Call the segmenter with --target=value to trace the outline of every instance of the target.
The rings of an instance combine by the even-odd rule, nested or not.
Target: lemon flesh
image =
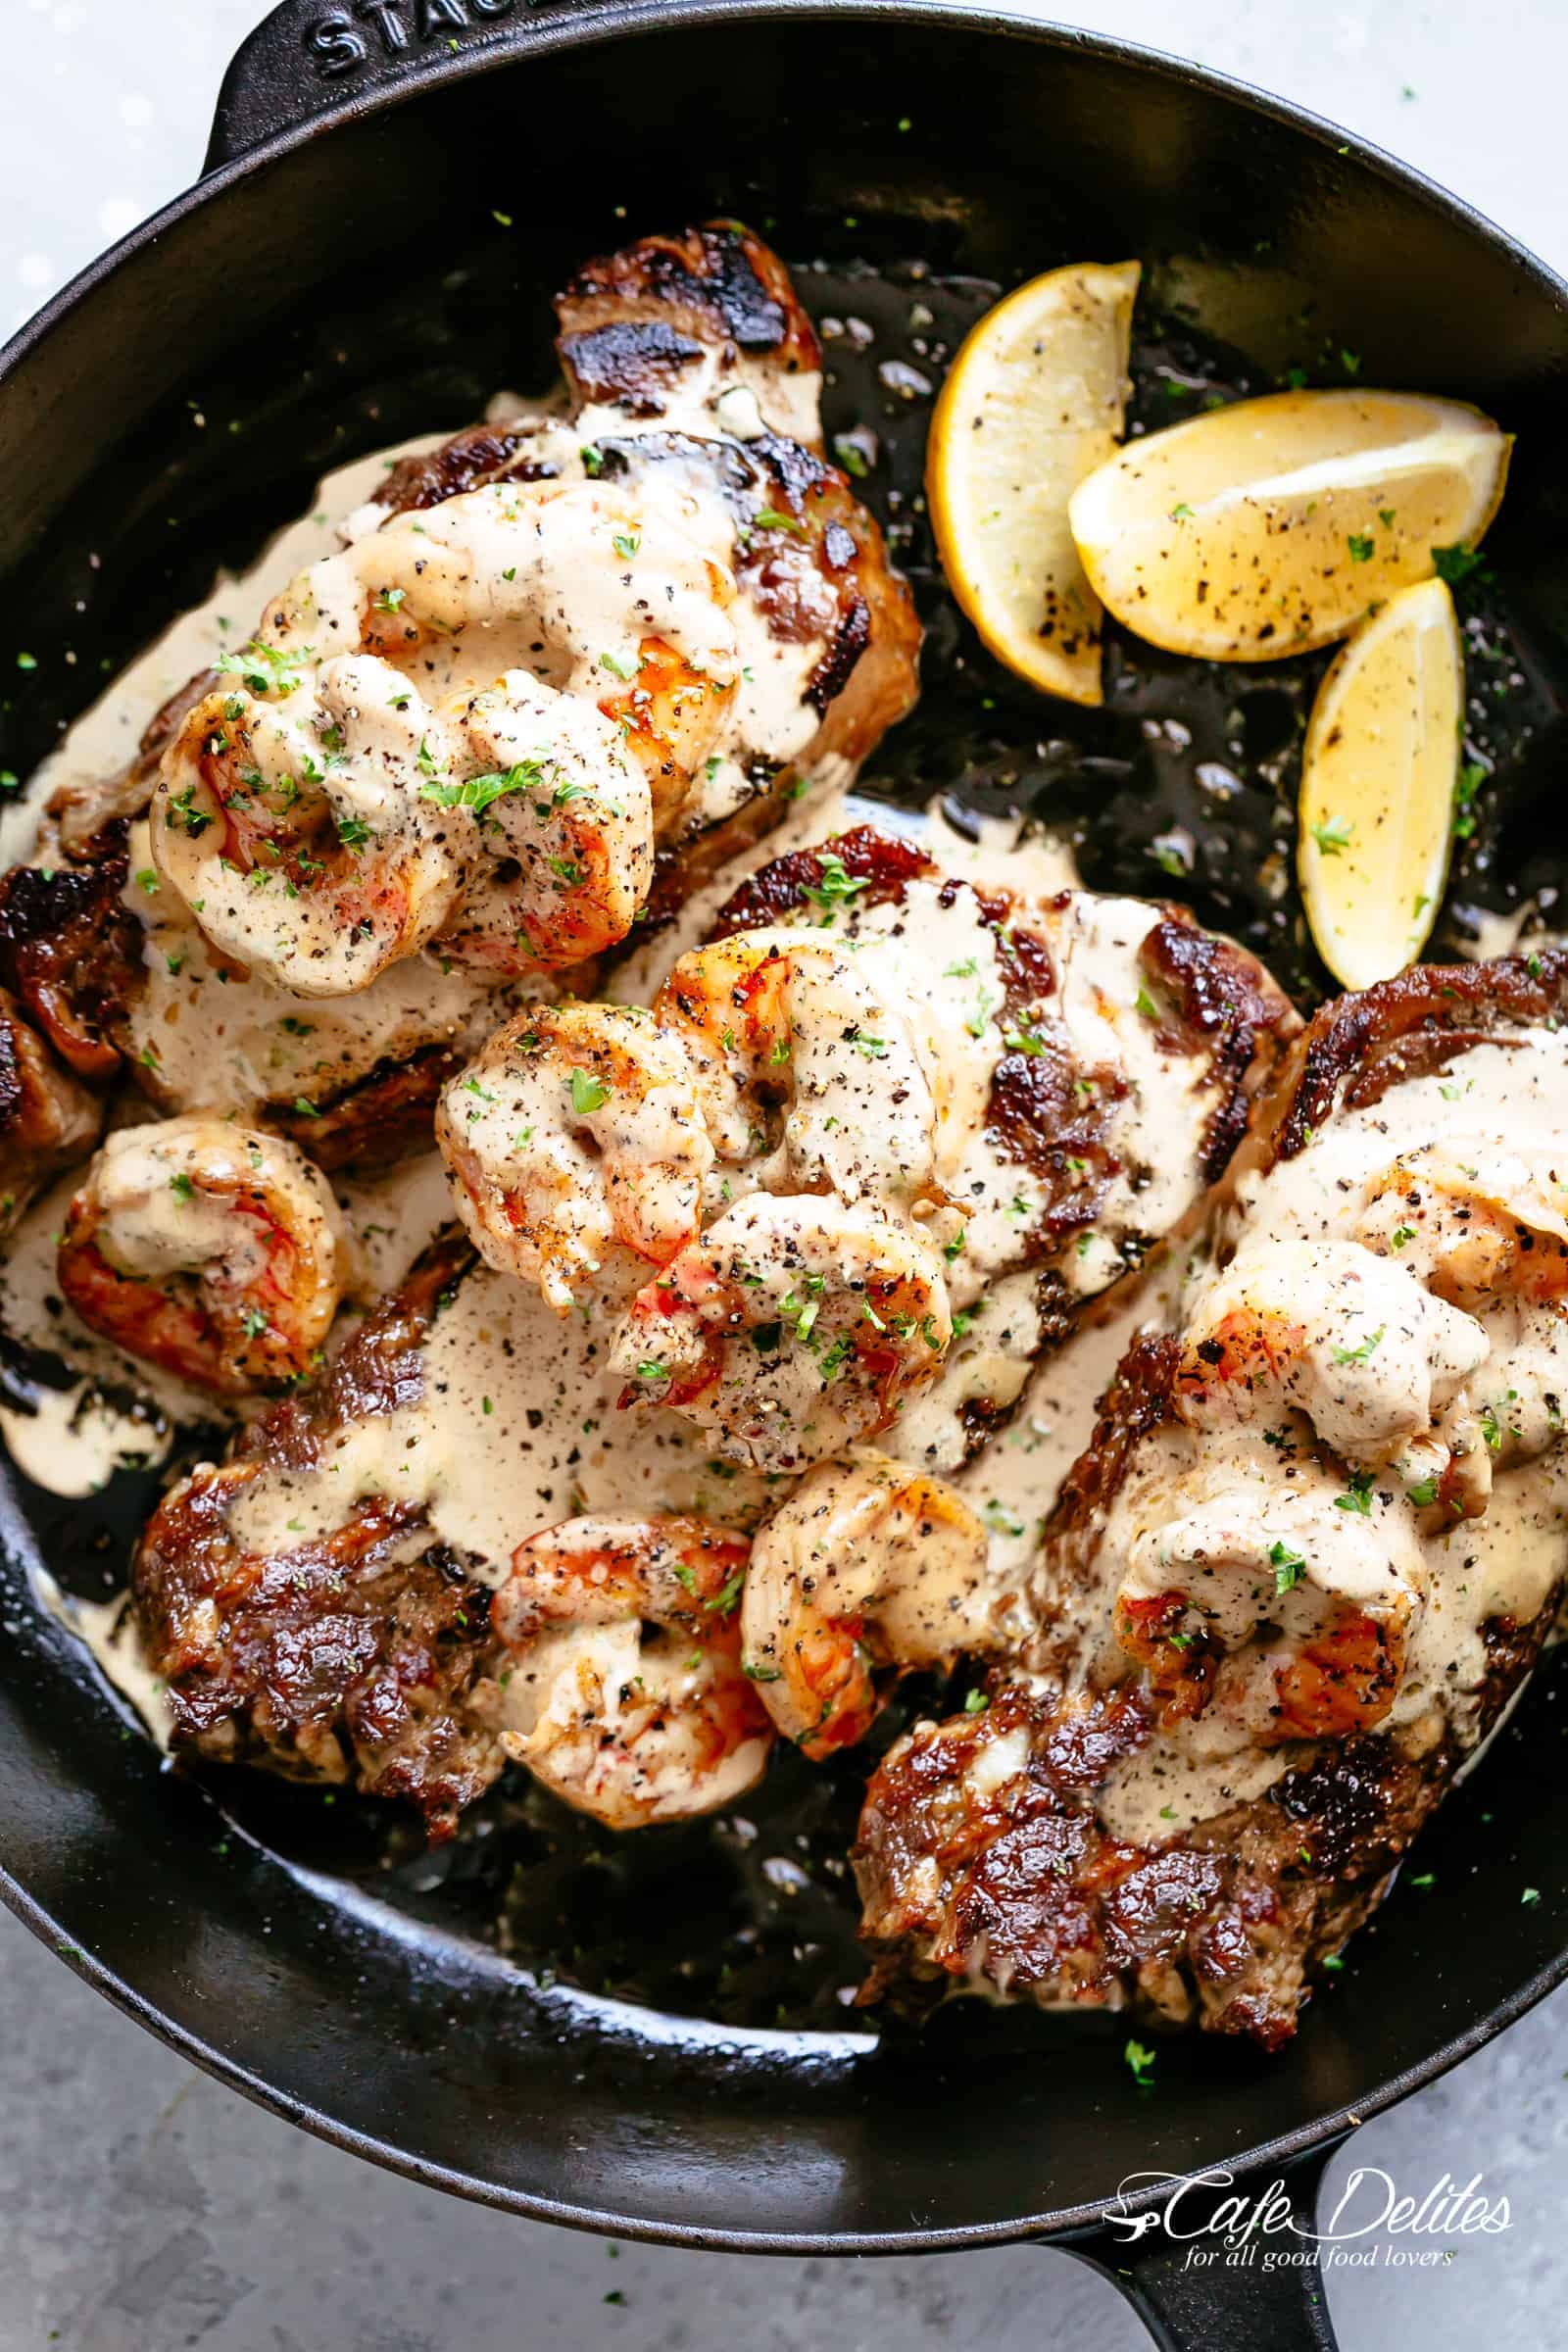
[[[1352,636],[1325,675],[1312,709],[1304,748],[1299,806],[1298,874],[1312,938],[1334,976],[1348,988],[1362,989],[1402,969],[1424,947],[1443,896],[1449,858],[1464,698],[1463,651],[1451,595],[1443,580],[1431,580],[1401,591]]]
[[[1080,563],[1068,520],[1068,502],[1075,487],[1114,452],[1124,426],[1133,305],[1140,277],[1139,264],[1070,266],[1031,280],[985,316],[966,338],[950,370],[932,421],[927,458],[927,494],[941,559],[953,593],[992,653],[1041,690],[1084,705],[1101,703],[1102,609]]]
[[[1135,634],[1173,652],[1220,661],[1260,662],[1296,654],[1342,637],[1377,605],[1438,569],[1434,551],[1476,546],[1502,496],[1511,442],[1490,418],[1465,404],[1422,396],[1354,390],[1307,390],[1237,403],[1137,440],[1082,482],[1071,498],[1071,524],[1086,573],[1105,607]]]

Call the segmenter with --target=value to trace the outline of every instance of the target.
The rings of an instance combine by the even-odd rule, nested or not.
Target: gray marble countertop
[[[415,2352],[492,2343],[600,2347],[939,2347],[960,2334],[1000,2352],[1072,2345],[1126,2352],[1147,2340],[1109,2287],[1061,2255],[1029,2249],[888,2262],[757,2261],[602,2242],[454,2203],[307,2138],[193,2071],[99,2000],[7,1916],[0,1915],[0,2352],[30,2352],[54,2340],[75,2352],[166,2352],[200,2341],[211,2352]],[[1559,0],[1496,0],[1485,11],[1426,0],[1306,7],[1278,0],[1081,0],[1076,21],[1186,54],[1298,100],[1379,141],[1457,190],[1559,266],[1568,266],[1568,182],[1559,166],[1561,92],[1568,71],[1568,8]],[[93,254],[195,175],[222,66],[266,6],[244,0],[0,0],[0,335],[10,331]],[[1458,2240],[1452,2262],[1419,2272],[1375,2268],[1336,2273],[1330,2301],[1348,2352],[1385,2343],[1526,2352],[1565,2339],[1568,2253],[1561,2231],[1568,2125],[1568,1987],[1453,2074],[1357,2135],[1352,2157],[1413,2188],[1481,2171],[1513,2213],[1506,2234]]]

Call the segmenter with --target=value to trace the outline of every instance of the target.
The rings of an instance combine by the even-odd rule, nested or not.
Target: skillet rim
[[[1246,116],[1264,118],[1414,197],[1447,225],[1501,254],[1532,287],[1568,318],[1568,279],[1480,210],[1412,166],[1316,113],[1232,75],[1147,46],[1028,13],[1005,14],[962,0],[606,0],[528,19],[456,54],[418,59],[228,156],[84,267],[0,348],[0,391],[66,318],[130,257],[238,182],[316,138],[408,102],[422,93],[544,54],[657,31],[662,26],[824,18],[837,23],[950,24],[968,32],[1016,39],[1219,97]],[[957,2251],[1023,2242],[1070,2241],[1102,2228],[1103,2204],[1083,2202],[1013,2220],[889,2231],[767,2231],[643,2219],[514,2188],[425,2159],[378,2135],[360,2132],[256,2075],[160,2009],[123,1977],[76,1946],[61,1947],[62,1928],[11,1871],[0,1865],[0,1898],[18,1919],[127,2017],[206,2074],[313,2136],[427,2187],[557,2226],[694,2250],[787,2255],[885,2255]],[[1478,2020],[1354,2103],[1221,2160],[1237,2177],[1290,2164],[1315,2150],[1328,2151],[1350,2131],[1445,2074],[1520,2019],[1568,1977],[1567,1937],[1556,1955]],[[270,22],[265,19],[231,60],[219,102]],[[1158,2185],[1117,2202],[1130,2215],[1159,2204],[1164,2192]]]

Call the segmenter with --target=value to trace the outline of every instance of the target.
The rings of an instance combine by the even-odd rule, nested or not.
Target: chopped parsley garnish
[[[1353,823],[1342,816],[1336,815],[1312,825],[1310,829],[1313,838],[1323,856],[1338,856],[1350,842],[1353,832]]]
[[[406,590],[399,588],[386,588],[377,592],[374,602],[376,610],[394,613],[400,609],[406,600]]]
[[[607,650],[600,655],[600,666],[612,675],[623,681],[630,681],[638,675],[640,663],[636,662],[628,663],[620,657]]]
[[[1007,1051],[1033,1056],[1043,1055],[1047,1052],[1046,1040],[1039,1030],[1027,1022],[1020,1022],[1004,1032],[1004,1044]]]
[[[815,904],[830,911],[841,904],[851,901],[867,886],[867,878],[851,876],[838,854],[824,853],[819,859],[819,873],[816,882],[804,885],[803,895]]]
[[[495,802],[514,793],[541,789],[543,781],[542,769],[537,761],[522,761],[506,771],[489,771],[454,784],[426,783],[419,787],[419,799],[443,808],[466,808],[481,816]],[[421,745],[421,766],[425,763]]]
[[[1148,991],[1140,986],[1135,1003],[1135,1009],[1143,1017],[1150,1019],[1158,1019],[1157,1008]]]
[[[1348,545],[1351,561],[1358,564],[1370,561],[1375,551],[1375,541],[1371,535],[1350,534],[1348,539]]]
[[[1370,1517],[1373,1474],[1365,1469],[1350,1473],[1348,1492],[1335,1497],[1335,1508]]]
[[[1478,762],[1465,762],[1460,766],[1454,792],[1453,835],[1458,839],[1468,839],[1475,833],[1477,819],[1474,805],[1481,784],[1486,780],[1487,770]]]
[[[1416,1238],[1416,1229],[1406,1224],[1402,1224],[1396,1228],[1391,1237],[1391,1248],[1396,1251],[1400,1250]]]
[[[973,1716],[989,1710],[990,1700],[986,1693],[978,1690],[971,1690],[966,1695],[964,1702],[964,1713]]]
[[[1439,1481],[1436,1475],[1430,1475],[1407,1486],[1406,1493],[1408,1500],[1419,1508],[1429,1507],[1437,1501],[1439,1493]]]
[[[639,533],[612,534],[612,543],[617,553],[628,562],[639,552],[641,542]]]
[[[765,530],[782,530],[804,536],[807,527],[804,521],[783,511],[772,508],[764,508],[758,511],[753,519],[755,527]]]
[[[321,1115],[316,1104],[309,1099],[302,1096],[295,1099],[293,1108],[298,1115],[317,1118]]]
[[[362,847],[372,838],[372,830],[367,821],[359,817],[338,815],[335,819],[335,826],[339,840],[344,847],[352,850]]]
[[[985,1504],[982,1515],[987,1525],[995,1532],[1013,1538],[1020,1538],[1026,1533],[1026,1522],[998,1500],[993,1498]]]
[[[1268,1556],[1275,1573],[1275,1596],[1282,1596],[1299,1582],[1305,1571],[1304,1555],[1292,1551],[1282,1541],[1276,1541],[1272,1545]]]
[[[194,1196],[195,1188],[191,1176],[184,1170],[170,1176],[170,1189],[181,1202],[188,1202]]]
[[[171,805],[174,814],[171,821],[180,823],[190,839],[197,839],[212,821],[211,814],[194,807],[195,785],[190,784],[179,794],[172,797]]]
[[[1445,547],[1434,547],[1430,550],[1435,570],[1440,578],[1451,586],[1463,580],[1474,569],[1481,560],[1477,552],[1467,544],[1459,543]]]
[[[1332,1350],[1333,1361],[1339,1365],[1366,1365],[1385,1336],[1387,1326],[1380,1326],[1354,1347],[1347,1348],[1336,1345]]]
[[[308,651],[304,656],[293,656],[254,641],[236,653],[225,652],[220,656],[215,666],[222,674],[237,675],[253,694],[264,695],[274,692],[280,696],[291,694],[300,684],[300,661],[310,659]]]
[[[270,1328],[268,1318],[263,1311],[255,1307],[250,1307],[244,1310],[241,1320],[244,1333],[247,1338],[255,1339],[267,1334]]]
[[[1138,2086],[1145,2089],[1153,2087],[1153,2072],[1156,2056],[1153,2049],[1130,2037],[1124,2045],[1124,2058]]]
[[[569,1072],[568,1084],[573,1110],[580,1116],[587,1116],[601,1108],[610,1098],[610,1088],[604,1081],[581,1069],[575,1068]]]
[[[155,868],[150,867],[137,870],[135,877],[138,886],[147,896],[155,895],[159,888],[159,877]]]

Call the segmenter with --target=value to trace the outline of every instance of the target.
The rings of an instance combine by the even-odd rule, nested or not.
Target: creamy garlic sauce
[[[1047,1594],[1077,1634],[1091,1680],[1115,1592],[1189,1591],[1230,1641],[1244,1640],[1260,1613],[1279,1623],[1287,1645],[1320,1628],[1323,1601],[1408,1612],[1404,1676],[1384,1727],[1417,1756],[1448,1733],[1463,1748],[1476,1739],[1488,1619],[1534,1620],[1568,1565],[1568,1449],[1562,1445],[1562,1399],[1568,1392],[1568,1327],[1557,1309],[1500,1297],[1464,1313],[1432,1298],[1419,1277],[1454,1239],[1483,1291],[1490,1197],[1544,1232],[1560,1231],[1568,1190],[1561,1036],[1544,1029],[1457,1054],[1448,1069],[1401,1082],[1380,1102],[1334,1112],[1296,1157],[1240,1176],[1220,1232],[1237,1248],[1226,1272],[1195,1286],[1186,1302],[1188,1338],[1201,1335],[1211,1300],[1245,1293],[1295,1316],[1316,1368],[1306,1389],[1253,1384],[1256,1419],[1227,1422],[1221,1392],[1212,1432],[1168,1428],[1148,1441],[1109,1511],[1088,1587]],[[1257,1653],[1271,1680],[1250,1698],[1243,1680],[1194,1723],[1160,1735],[1114,1772],[1099,1808],[1110,1834],[1138,1841],[1166,1835],[1258,1792],[1301,1756],[1300,1744],[1256,1747],[1253,1705],[1273,1699],[1269,1652]],[[1437,1476],[1451,1460],[1478,1488],[1483,1515],[1444,1527],[1432,1504]],[[1348,1462],[1368,1461],[1365,1495],[1312,1450],[1310,1424],[1294,1449],[1275,1443],[1300,1405]],[[1359,1255],[1376,1285],[1299,1289],[1300,1270],[1322,1261],[1353,1270]],[[1471,1182],[1452,1226],[1443,1227],[1444,1180]],[[1272,1595],[1270,1559],[1294,1561],[1295,1586]],[[1339,1329],[1312,1336],[1338,1298]],[[1372,1256],[1364,1241],[1382,1237],[1391,1254]],[[1224,1676],[1252,1652],[1230,1650]]]
[[[235,1512],[240,1540],[275,1550],[337,1525],[360,1493],[417,1495],[436,1534],[495,1582],[522,1538],[564,1516],[693,1512],[750,1527],[780,1485],[716,1458],[689,1421],[652,1407],[622,1413],[609,1348],[619,1303],[612,1294],[560,1321],[529,1288],[481,1268],[436,1319],[418,1403],[344,1430],[314,1473],[264,1472]],[[966,1454],[965,1402],[1006,1408],[1033,1375],[1021,1421],[963,1476],[991,1538],[991,1575],[1010,1590],[1122,1345],[1152,1307],[1120,1291],[1076,1341],[1034,1370],[1040,1336],[1033,1271],[1017,1266],[1016,1235],[1040,1197],[1029,1171],[999,1160],[982,1136],[987,1094],[1004,1046],[995,937],[961,891],[947,909],[920,884],[906,908],[855,909],[833,929],[874,989],[898,1004],[932,1080],[942,1179],[964,1210],[940,1212],[933,1238],[963,1243],[948,1261],[949,1288],[962,1322],[941,1377],[882,1442],[911,1465],[956,1470]],[[484,983],[429,955],[395,963],[346,1003],[310,999],[224,968],[157,869],[144,820],[132,829],[127,898],[146,933],[147,986],[132,1014],[132,1043],[164,1106],[248,1116],[267,1103],[327,1097],[372,1066],[441,1035],[467,1051],[501,1009]],[[386,535],[372,493],[395,459],[440,446],[429,434],[328,476],[311,516],[278,537],[242,580],[223,580],[103,695],[7,815],[6,853],[26,854],[43,799],[63,782],[89,785],[126,764],[150,711],[223,652],[248,644],[262,587],[305,576],[310,626],[355,623]],[[71,1182],[33,1207],[0,1275],[0,1314],[15,1337],[56,1352],[80,1377],[71,1391],[40,1391],[37,1414],[0,1413],[18,1460],[69,1492],[95,1492],[122,1454],[163,1457],[176,1424],[222,1418],[209,1400],[126,1358],[76,1323],[53,1287],[54,1245]],[[1136,949],[1155,915],[1132,902],[1084,903],[1047,921],[1062,969],[1058,1006],[1084,1051],[1132,1066],[1136,1139],[1157,1180],[1137,1203],[1140,1225],[1174,1211],[1192,1173],[1172,1138],[1198,1135],[1207,1104],[1192,1100],[1191,1073],[1158,1055],[1134,1012]],[[644,1003],[748,871],[855,818],[903,831],[909,819],[847,800],[848,773],[826,762],[804,774],[783,824],[694,895],[677,923],[623,959],[612,982],[619,1002]],[[360,1271],[340,1327],[398,1281],[451,1209],[440,1160],[430,1153],[369,1184],[337,1185]],[[803,689],[821,645],[781,643],[743,594],[727,609],[744,681],[735,698],[734,742],[795,759],[810,739]],[[959,830],[935,804],[920,836],[945,872],[1044,905],[1077,884],[1070,854],[1000,818]],[[464,529],[466,588],[511,543],[504,495],[395,525],[421,596],[432,592],[419,565]],[[749,435],[763,423],[814,439],[815,383],[796,379],[811,416],[761,415],[753,386],[710,386],[662,427]],[[113,1681],[156,1723],[161,1709],[119,1606],[70,1609]],[[644,467],[633,492],[650,514],[699,539],[721,529],[708,484],[679,468]],[[576,422],[534,409],[527,416],[565,481],[589,479],[579,452],[598,430],[626,436],[618,411]],[[705,765],[690,823],[717,822],[755,791],[742,760],[724,749]],[[1086,1298],[1122,1271],[1116,1250],[1092,1245],[1065,1271]],[[624,618],[588,599],[581,652],[621,649]],[[438,656],[427,680],[438,699],[466,686],[473,662],[460,650]],[[486,609],[483,669],[494,672],[512,620]],[[104,1395],[146,1396],[144,1413],[128,1415]],[[591,583],[573,579],[573,613]]]
[[[276,533],[250,566],[238,575],[220,572],[206,599],[174,621],[108,685],[96,701],[71,724],[62,740],[0,817],[0,867],[31,858],[46,802],[63,786],[89,793],[133,760],[145,726],[162,705],[221,655],[248,642],[260,599],[270,581],[290,577],[338,546],[343,525],[357,510],[363,513],[389,469],[404,457],[422,455],[441,446],[447,435],[430,432],[363,457],[321,478],[311,513]]]
[[[1184,1287],[1200,1261],[1193,1250],[1176,1244],[1151,1253],[1149,1261],[1082,1310],[1070,1339],[1028,1371],[1019,1407],[1009,1425],[953,1478],[989,1532],[990,1575],[998,1591],[1010,1593],[1024,1588],[1037,1555],[1042,1528],[1055,1505],[1064,1477],[1090,1446],[1103,1396],[1126,1350],[1141,1334],[1173,1328]],[[909,1459],[910,1414],[899,1434],[901,1452]]]
[[[129,1007],[128,1048],[147,1073],[147,1087],[165,1109],[250,1116],[270,1104],[325,1103],[384,1060],[400,1062],[421,1048],[444,1041],[463,1053],[475,1049],[514,1004],[555,993],[542,974],[498,989],[479,974],[426,954],[396,962],[350,998],[315,998],[294,993],[233,965],[215,952],[152,863],[146,819],[131,824],[125,902],[145,928],[145,983]]]
[[[129,1594],[123,1592],[102,1602],[86,1601],[65,1593],[46,1570],[38,1570],[35,1581],[38,1596],[44,1607],[87,1648],[107,1682],[128,1702],[159,1747],[167,1752],[172,1744],[172,1713],[164,1679],[150,1671],[143,1652]]]
[[[424,1349],[423,1394],[403,1411],[354,1422],[330,1441],[322,1461],[307,1473],[270,1467],[245,1491],[230,1519],[242,1544],[277,1552],[340,1526],[356,1498],[371,1493],[425,1504],[434,1533],[461,1552],[477,1578],[498,1583],[518,1544],[543,1527],[572,1516],[644,1517],[686,1511],[740,1527],[756,1520],[769,1492],[767,1482],[712,1458],[699,1432],[680,1416],[644,1407],[622,1412],[615,1403],[624,1384],[609,1360],[617,1316],[613,1299],[559,1319],[532,1289],[483,1267],[463,1281],[453,1301],[439,1312]]]

